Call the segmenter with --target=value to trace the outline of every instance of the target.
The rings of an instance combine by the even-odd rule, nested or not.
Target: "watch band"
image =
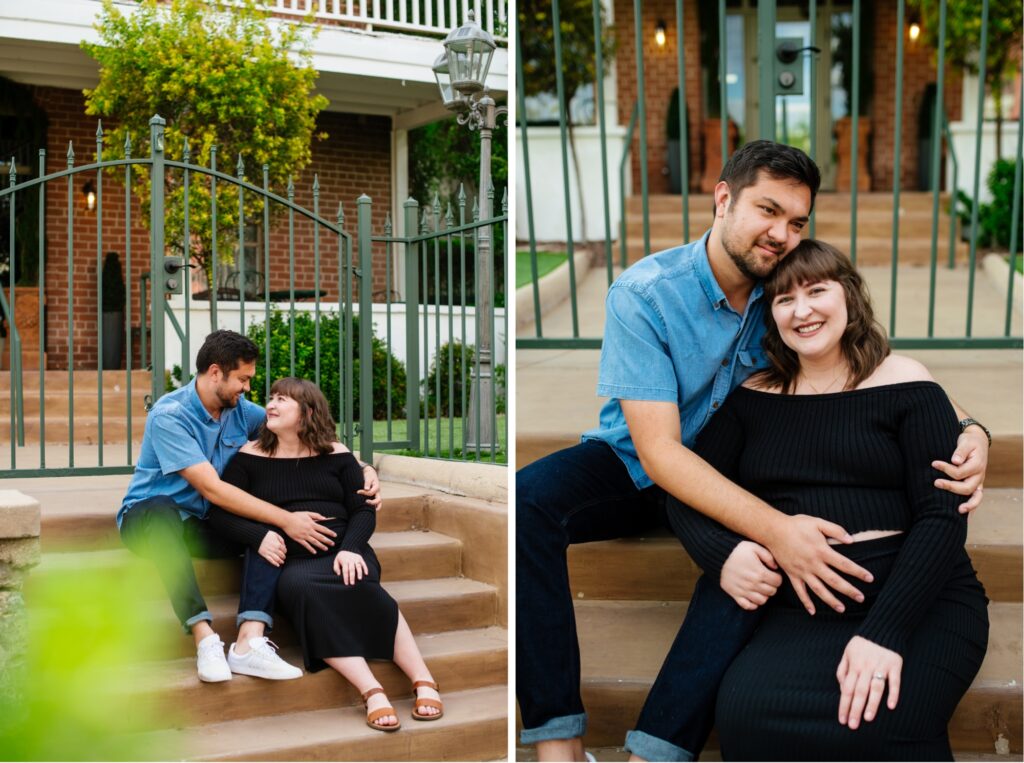
[[[976,419],[970,418],[966,418],[959,421],[959,424],[962,432],[965,431],[968,426],[975,425],[982,429],[988,440],[989,448],[992,444],[992,436],[990,431]]]

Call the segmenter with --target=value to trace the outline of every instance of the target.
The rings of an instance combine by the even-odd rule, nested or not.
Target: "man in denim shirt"
[[[209,334],[196,357],[196,378],[187,385],[160,398],[148,414],[139,460],[116,520],[124,543],[134,553],[154,561],[185,633],[191,632],[196,644],[199,679],[209,682],[230,680],[233,672],[273,679],[298,678],[303,672],[280,659],[263,633],[273,625],[271,613],[280,566],[263,557],[283,558],[284,542],[278,533],[268,532],[258,553],[246,548],[238,618],[239,633],[225,660],[224,645],[212,628],[212,618],[197,584],[191,557],[218,558],[239,556],[243,549],[217,535],[204,520],[211,504],[281,529],[312,552],[332,547],[335,533],[317,522],[325,518],[314,512],[287,512],[220,480],[225,465],[248,440],[255,438],[266,417],[263,408],[243,398],[255,371],[258,349],[251,340],[232,331],[220,330]],[[377,476],[367,475],[367,492],[379,506]]]
[[[566,559],[567,545],[634,535],[663,525],[666,492],[757,543],[741,544],[723,567],[721,582],[701,577],[692,596],[686,618],[625,747],[639,760],[693,760],[701,751],[713,724],[714,699],[724,671],[752,633],[751,610],[766,602],[782,582],[775,563],[787,573],[808,609],[814,609],[807,588],[832,607],[841,606],[829,588],[855,598],[861,594],[836,571],[867,580],[868,573],[828,546],[827,539],[850,540],[843,528],[813,517],[784,515],[729,481],[690,451],[700,431],[731,391],[756,370],[767,365],[760,343],[764,330],[761,280],[798,244],[820,183],[818,168],[802,151],[765,140],[744,145],[727,163],[714,193],[715,219],[711,230],[696,242],[647,257],[623,273],[609,290],[597,394],[610,398],[601,411],[599,427],[585,433],[580,444],[541,459],[517,472],[517,694],[523,721],[522,744],[536,744],[539,760],[584,760],[586,717],[580,695],[580,661]],[[971,497],[965,508],[977,506],[987,458],[987,439],[973,428],[963,434],[947,472],[955,481],[946,488]],[[740,608],[725,588],[727,576],[744,581],[750,607]]]

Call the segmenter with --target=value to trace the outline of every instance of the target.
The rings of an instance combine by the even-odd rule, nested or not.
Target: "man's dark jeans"
[[[237,557],[244,552],[244,557],[238,621],[254,620],[264,622],[269,630],[272,626],[273,603],[281,568],[275,567],[253,550],[224,539],[211,528],[208,523],[195,517],[181,518],[178,504],[165,496],[158,496],[137,503],[124,515],[120,530],[122,541],[133,553],[153,561],[166,589],[175,612],[186,633],[190,632],[192,626],[202,620],[213,620],[199,589],[191,557],[212,559]]]
[[[656,487],[638,491],[618,456],[603,442],[587,441],[539,460],[517,472],[516,524],[517,696],[523,721],[522,744],[584,735],[587,721],[580,693],[580,658],[566,556],[569,544],[618,538],[649,531],[665,524],[664,492]],[[686,618],[644,705],[635,731],[629,732],[628,749],[650,760],[691,760],[701,751],[713,725],[716,692],[727,667],[752,634],[757,620],[734,603],[715,582],[702,577],[698,582]]]

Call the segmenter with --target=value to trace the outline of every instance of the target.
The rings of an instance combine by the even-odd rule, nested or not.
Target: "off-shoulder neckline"
[[[287,457],[260,455],[253,453],[245,452],[240,450],[235,456],[242,455],[251,457],[257,459],[275,461],[290,461],[310,460],[328,456],[340,455],[341,456],[354,456],[351,451],[337,451],[329,453],[318,454],[309,456]]]
[[[938,382],[926,380],[915,380],[911,381],[900,382],[826,393],[800,394],[785,394],[742,386],[736,389],[761,396],[782,399],[823,399],[858,396],[875,392],[918,387],[936,387],[942,389]]]

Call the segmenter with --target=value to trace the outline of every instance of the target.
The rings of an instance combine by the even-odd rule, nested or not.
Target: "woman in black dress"
[[[891,355],[882,330],[875,322],[863,283],[845,255],[820,242],[804,241],[781,263],[765,286],[768,328],[764,343],[772,365],[736,390],[702,431],[695,450],[723,474],[785,513],[818,516],[845,527],[855,541],[836,548],[874,575],[870,584],[846,578],[864,594],[862,602],[842,596],[843,613],[818,605],[778,576],[771,553],[678,502],[670,500],[669,521],[691,555],[746,610],[761,608],[761,620],[753,637],[727,671],[719,690],[715,717],[725,760],[952,760],[947,724],[982,663],[988,636],[987,600],[965,550],[966,516],[958,511],[960,498],[932,484],[941,474],[928,465],[949,453],[961,429],[947,396],[916,360]]]
[[[444,714],[437,688],[395,600],[380,586],[381,568],[369,541],[375,527],[376,513],[360,492],[364,485],[362,469],[353,454],[335,439],[335,428],[326,398],[315,384],[295,378],[284,378],[273,383],[266,408],[267,419],[258,439],[244,446],[226,468],[222,479],[285,510],[306,512],[335,534],[334,548],[316,554],[272,528],[214,508],[209,519],[222,534],[250,545],[273,564],[284,566],[278,585],[278,601],[295,630],[302,647],[306,670],[313,673],[329,666],[351,682],[362,695],[367,707],[367,725],[382,731],[396,731],[401,723],[366,661],[370,659],[392,659],[412,681],[416,699],[412,713],[414,720],[433,721]]]

